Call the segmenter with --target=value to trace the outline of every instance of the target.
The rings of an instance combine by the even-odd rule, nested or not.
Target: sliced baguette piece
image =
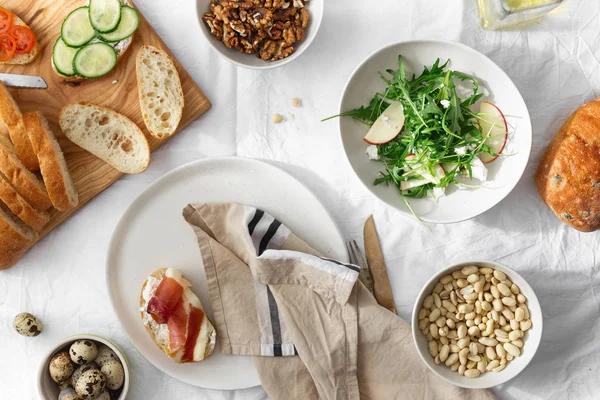
[[[6,126],[11,139],[15,147],[18,156],[27,169],[31,171],[36,171],[40,168],[38,161],[26,131],[21,111],[11,94],[7,90],[5,86],[0,81],[0,119]]]
[[[37,39],[30,53],[24,54],[16,54],[9,60],[5,62],[0,62],[0,64],[5,65],[23,65],[28,64],[36,60],[40,53],[41,48]],[[13,13],[14,17],[13,26],[29,26],[19,17]]]
[[[18,217],[26,224],[38,232],[49,222],[50,218],[49,214],[43,211],[41,211],[30,205],[23,197],[18,194],[10,184],[4,175],[0,171],[0,200]]]
[[[165,354],[178,363],[184,363],[181,359],[182,354],[181,350],[173,352],[170,348],[170,342],[167,324],[159,324],[155,322],[151,315],[146,312],[149,299],[144,297],[151,294],[157,288],[149,286],[151,278],[156,283],[160,283],[167,273],[167,269],[163,268],[152,273],[144,283],[140,295],[140,301],[141,317],[145,327],[154,342]],[[209,357],[213,353],[216,346],[217,337],[217,333],[212,323],[205,313],[199,337],[203,338],[202,342],[196,344],[204,347],[204,352],[201,354],[194,353],[194,360],[189,362],[199,362]],[[197,303],[203,311],[202,306],[195,295],[191,293],[191,297],[196,297]],[[186,288],[185,292],[190,293],[190,289]],[[190,284],[184,280],[184,283]]]
[[[39,235],[30,227],[26,225],[17,217],[12,212],[4,203],[0,201],[0,270],[7,269],[15,265],[25,252],[31,248],[39,238]]]
[[[174,134],[181,120],[184,106],[184,96],[179,75],[174,63],[167,53],[161,49],[152,46],[144,45],[137,54],[136,66],[139,100],[145,125],[153,136],[160,139],[168,137]]]
[[[110,109],[87,103],[78,103],[63,107],[59,117],[59,123],[62,130],[69,140],[106,162],[122,173],[137,174],[145,171],[150,163],[150,149],[146,137],[137,125],[126,117]]]
[[[79,203],[78,193],[73,181],[60,146],[45,117],[38,112],[30,112],[23,115],[26,128],[35,152],[39,160],[40,169],[48,194],[53,205],[58,211],[66,211],[75,208]]]
[[[13,145],[6,136],[0,134],[0,172],[2,172],[15,190],[30,204],[36,208],[44,211],[50,208],[52,204],[45,187],[42,181],[33,173],[28,170],[19,159]]]

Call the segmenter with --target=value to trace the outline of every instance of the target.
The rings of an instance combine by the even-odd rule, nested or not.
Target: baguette
[[[32,206],[19,195],[10,184],[4,175],[0,171],[0,201],[4,203],[10,210],[26,224],[38,232],[47,224],[50,218],[49,214],[43,211],[41,211]]]
[[[145,125],[153,136],[160,139],[168,137],[174,134],[181,120],[184,106],[184,96],[179,75],[174,63],[167,53],[155,47],[146,45],[139,50],[136,62],[136,69],[138,86],[139,100]]]
[[[63,154],[59,144],[46,119],[38,112],[24,113],[24,120],[27,131],[35,152],[39,160],[40,168],[48,194],[53,205],[58,211],[66,211],[75,208],[79,204],[78,194],[69,171]]]
[[[28,170],[36,172],[39,168],[39,164],[36,156],[26,131],[21,111],[14,99],[3,84],[0,81],[0,120],[6,125],[8,132],[16,150],[17,155]]]
[[[23,65],[28,64],[34,61],[38,58],[41,49],[38,41],[36,39],[34,46],[30,52],[26,54],[16,54],[9,60],[5,62],[0,62],[1,65]],[[15,26],[28,26],[23,20],[13,13],[14,17],[13,24]]]
[[[36,208],[44,211],[50,208],[52,204],[45,187],[42,181],[33,173],[28,170],[19,159],[13,145],[6,136],[0,134],[0,172],[2,172],[15,190],[30,204]]]
[[[217,333],[212,323],[205,314],[201,304],[197,297],[193,294],[189,288],[189,283],[182,278],[180,273],[173,269],[159,269],[151,274],[149,278],[144,282],[140,295],[140,303],[142,320],[147,331],[158,348],[177,363],[182,363],[199,362],[209,357],[214,351],[216,344],[216,339]],[[203,313],[203,318],[195,348],[194,355],[193,360],[188,360],[182,359],[184,349],[180,348],[174,351],[170,347],[170,340],[169,329],[166,324],[158,324],[148,312],[147,314],[148,303],[156,290],[157,285],[166,277],[168,271],[174,272],[174,276],[182,283],[185,288],[183,296],[194,298],[195,306],[200,307]]]
[[[60,127],[70,141],[108,163],[116,169],[123,173],[137,174],[146,170],[150,162],[150,149],[146,138],[138,126],[126,117],[108,108],[86,103],[79,103],[67,106],[62,109],[59,118]]]
[[[30,227],[26,225],[17,217],[9,209],[3,202],[0,202],[0,270],[7,269],[15,265],[25,252],[31,248],[39,238],[39,235]]]

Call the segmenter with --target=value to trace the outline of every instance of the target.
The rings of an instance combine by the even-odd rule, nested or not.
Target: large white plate
[[[202,301],[210,318],[212,314],[201,256],[193,233],[180,214],[188,203],[235,202],[257,207],[271,214],[319,251],[338,259],[346,259],[344,241],[332,217],[316,197],[297,180],[283,171],[264,162],[249,159],[229,157],[197,161],[174,170],[154,183],[134,201],[121,218],[112,236],[107,257],[106,280],[113,307],[129,338],[140,353],[152,364],[170,376],[189,384],[210,389],[229,390],[258,386],[260,382],[251,357],[221,355],[218,348],[211,357],[201,363],[178,365],[157,348],[145,330],[139,314],[139,292],[148,275],[159,268],[172,267],[179,269],[192,284],[192,288]]]
[[[359,66],[348,81],[341,101],[340,113],[368,104],[376,92],[385,93],[386,85],[379,76],[379,71],[384,72],[388,69],[398,69],[398,56],[402,55],[407,65],[407,73],[421,74],[425,65],[429,67],[439,58],[444,62],[450,58],[450,68],[474,76],[490,94],[483,99],[496,103],[506,116],[511,135],[504,153],[515,154],[509,157],[501,157],[488,165],[490,183],[486,186],[470,190],[449,190],[446,197],[441,198],[438,205],[431,199],[409,199],[412,208],[424,221],[436,223],[454,223],[472,218],[492,208],[508,195],[516,185],[525,171],[532,145],[532,127],[527,107],[518,90],[509,77],[490,59],[468,46],[454,42],[439,40],[417,40],[393,44],[373,53]],[[339,120],[341,137],[346,155],[354,171],[365,186],[382,201],[406,214],[411,214],[395,186],[373,185],[383,167],[381,163],[370,161],[365,153],[367,146],[363,139],[369,128],[349,117],[344,117]]]

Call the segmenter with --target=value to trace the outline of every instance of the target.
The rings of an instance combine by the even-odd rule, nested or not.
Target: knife
[[[15,74],[0,73],[0,80],[5,86],[10,87],[16,88],[35,89],[46,89],[48,88],[47,84],[43,78],[39,76],[35,76]]]
[[[397,314],[391,286],[384,259],[381,248],[374,221],[373,216],[370,216],[367,220],[364,227],[364,237],[365,251],[368,265],[373,279],[374,293],[376,300],[380,305]]]

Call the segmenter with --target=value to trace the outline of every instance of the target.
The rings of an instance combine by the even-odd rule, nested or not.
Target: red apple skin
[[[370,145],[381,145],[386,144],[390,142],[395,139],[395,137],[385,142],[376,142],[378,143],[372,142],[370,141],[365,138],[363,138],[364,141]]]
[[[483,164],[488,164],[496,160],[500,155],[504,149],[506,145],[508,136],[508,127],[506,119],[504,115],[500,109],[496,105],[492,103],[487,101],[483,101],[482,103],[486,103],[492,106],[498,111],[498,115],[502,118],[504,124],[505,132],[504,141],[501,147],[500,151],[497,152],[498,155],[486,161],[482,160]],[[491,157],[489,154],[485,153],[479,158],[486,157],[486,156]]]

